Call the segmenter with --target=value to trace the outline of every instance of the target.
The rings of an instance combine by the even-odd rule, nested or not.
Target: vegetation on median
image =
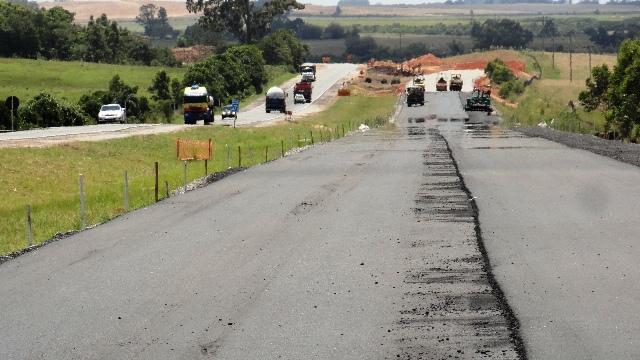
[[[178,188],[183,184],[183,164],[175,158],[175,139],[212,139],[215,145],[214,160],[208,165],[211,172],[238,166],[238,146],[242,149],[242,167],[248,167],[265,162],[265,150],[270,161],[292,148],[311,144],[311,133],[315,143],[342,136],[342,130],[355,129],[361,123],[386,122],[397,97],[389,95],[380,97],[343,97],[327,110],[296,121],[267,127],[230,128],[221,126],[199,127],[175,133],[144,136],[97,142],[75,142],[47,148],[17,148],[0,149],[0,170],[3,174],[0,183],[3,199],[0,209],[0,254],[6,254],[26,247],[26,205],[32,205],[34,242],[41,243],[58,233],[80,228],[78,177],[82,173],[84,180],[88,225],[103,222],[123,213],[123,172],[128,171],[130,208],[135,209],[150,205],[154,200],[154,162],[159,161],[160,194],[164,194],[164,181],[168,182],[170,190]],[[204,176],[204,162],[191,162],[188,167],[188,181]]]

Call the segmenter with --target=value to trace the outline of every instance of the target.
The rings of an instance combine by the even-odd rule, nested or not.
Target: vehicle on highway
[[[467,98],[464,107],[464,111],[479,111],[486,112],[490,115],[493,110],[490,99],[491,91],[477,88],[474,88],[471,97]]]
[[[436,84],[436,91],[447,91],[447,85],[448,87],[447,81],[443,78],[445,77],[440,77]]]
[[[304,81],[304,77],[303,80],[295,84],[294,89],[294,95],[299,94],[303,95],[305,99],[306,102],[309,103],[312,101],[312,93],[313,87],[312,83],[308,81]],[[295,96],[294,99],[295,101]]]
[[[300,66],[302,79],[304,81],[312,82],[316,81],[316,65],[312,63],[305,63]]]
[[[297,93],[299,94],[294,94],[294,104],[302,103],[306,103],[306,99],[303,94]]]
[[[286,93],[281,88],[277,87],[273,87],[268,90],[266,94],[266,98],[265,107],[266,113],[270,113],[272,111],[279,111],[282,113],[286,113]]]
[[[419,105],[423,106],[425,101],[425,91],[424,87],[420,86],[413,85],[406,88],[406,100],[407,106],[412,107],[410,106],[419,104]]]
[[[462,75],[460,74],[452,74],[449,83],[449,90],[452,91],[462,91],[463,84]]]
[[[315,75],[314,73],[310,71],[305,71],[307,72],[302,72],[301,77],[302,75],[302,81],[307,82],[313,82],[316,80]]]
[[[106,104],[101,107],[98,116],[98,123],[114,122],[125,123],[126,121],[126,108],[122,107],[118,104]]]
[[[184,124],[195,124],[199,120],[203,120],[205,125],[212,123],[214,114],[213,110],[214,100],[212,96],[210,96],[206,88],[195,84],[190,87],[186,87],[183,92],[183,102]]]
[[[424,76],[418,76],[413,79],[413,85],[416,86],[423,87],[421,88],[425,89],[425,80]]]
[[[225,105],[222,110],[222,119],[229,118],[237,118],[237,113],[235,110],[232,105]]]

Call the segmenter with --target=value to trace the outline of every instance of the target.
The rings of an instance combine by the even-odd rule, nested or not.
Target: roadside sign
[[[9,96],[5,101],[5,106],[10,110],[11,114],[11,131],[14,131],[14,116],[15,112],[18,108],[20,103],[18,98],[15,96]]]
[[[176,140],[176,146],[177,158],[184,161],[189,160],[210,160],[212,155],[212,142],[210,138],[208,141],[193,140],[181,139]]]
[[[14,111],[18,109],[20,103],[18,98],[15,96],[10,96],[6,98],[5,102],[5,106],[12,111]]]

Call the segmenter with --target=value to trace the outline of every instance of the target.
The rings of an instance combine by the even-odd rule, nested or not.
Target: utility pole
[[[572,37],[571,33],[569,38],[570,42],[570,46],[569,57],[570,75],[570,82],[572,82],[572,56],[573,50],[572,41]]]
[[[540,34],[542,38],[542,50],[544,53],[545,49],[545,39],[547,34],[543,31],[545,31],[545,27],[546,23],[545,22],[545,16],[543,16],[542,19],[542,28]]]
[[[555,31],[552,37],[552,65],[553,69],[555,69]]]

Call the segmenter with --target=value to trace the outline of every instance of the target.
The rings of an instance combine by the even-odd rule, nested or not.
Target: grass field
[[[49,92],[58,98],[73,102],[77,102],[82,95],[99,90],[107,90],[109,82],[114,75],[119,75],[125,83],[139,87],[138,94],[149,96],[147,88],[151,85],[152,79],[158,71],[166,70],[170,77],[182,78],[187,68],[170,68],[143,66],[101,64],[84,62],[71,62],[0,58],[0,98],[4,99],[7,95],[16,95],[23,103],[41,91]]]
[[[518,123],[524,126],[535,126],[542,121],[550,122],[554,119],[554,127],[564,130],[589,133],[602,130],[604,125],[604,119],[601,112],[586,113],[579,106],[574,116],[571,111],[568,104],[571,99],[578,106],[577,96],[585,87],[585,81],[589,75],[589,58],[587,53],[577,53],[572,55],[573,71],[573,82],[570,78],[569,53],[555,53],[555,70],[552,63],[552,53],[535,52],[531,54],[537,58],[543,69],[542,81],[534,81],[533,85],[527,88],[524,94],[518,100],[518,107],[514,109],[506,106],[498,106],[502,113],[505,120],[510,124]],[[616,61],[616,55],[592,55],[591,65],[607,64],[611,67]]]
[[[123,172],[128,170],[131,208],[141,208],[154,202],[154,162],[159,161],[160,184],[168,181],[171,190],[180,187],[183,181],[182,163],[175,158],[175,140],[179,138],[188,139],[213,139],[215,146],[214,160],[209,165],[210,170],[218,171],[238,165],[238,147],[242,147],[242,166],[247,167],[264,162],[266,148],[270,160],[280,157],[283,144],[285,151],[293,147],[309,144],[312,131],[315,143],[337,136],[336,127],[342,133],[342,124],[347,129],[376,118],[386,119],[392,110],[396,96],[372,97],[341,97],[331,108],[293,123],[257,128],[203,127],[181,132],[98,142],[79,142],[46,148],[0,149],[0,190],[2,194],[0,205],[0,255],[26,247],[26,222],[25,207],[30,203],[33,207],[33,227],[35,242],[39,243],[52,237],[56,233],[80,228],[78,178],[81,173],[84,177],[88,224],[100,223],[123,213]],[[188,166],[189,181],[204,175],[204,166],[202,162],[192,162]],[[228,163],[226,151],[230,149]]]

